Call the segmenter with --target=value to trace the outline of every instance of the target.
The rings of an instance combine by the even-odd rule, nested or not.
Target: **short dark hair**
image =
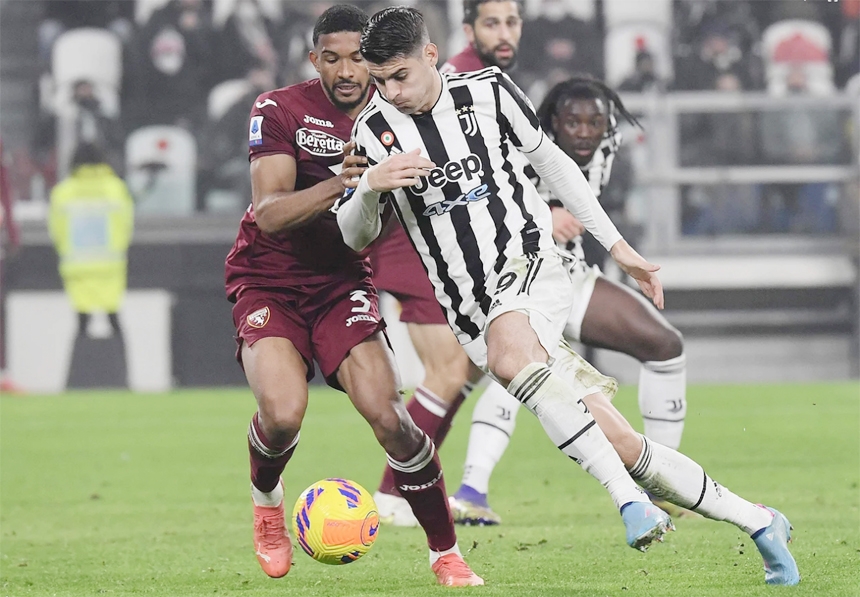
[[[100,146],[94,143],[86,142],[81,142],[75,149],[72,159],[71,165],[73,169],[83,165],[89,165],[106,163],[105,153]]]
[[[360,9],[352,5],[344,4],[339,4],[331,7],[324,11],[317,20],[313,29],[312,40],[314,46],[316,46],[321,35],[343,32],[362,32],[368,21],[368,15]]]
[[[360,50],[365,60],[375,64],[381,64],[393,58],[410,56],[425,44],[429,42],[429,37],[422,13],[414,8],[401,6],[387,8],[374,14],[370,19],[361,37]]]
[[[613,116],[618,112],[629,122],[637,127],[643,128],[639,122],[624,106],[622,101],[616,92],[604,83],[588,74],[579,74],[554,86],[546,95],[537,112],[542,128],[546,131],[552,131],[552,118],[556,115],[563,104],[570,99],[601,99],[607,107],[610,124],[609,134],[613,134],[615,128]]]
[[[463,5],[463,23],[473,26],[477,19],[480,5],[490,2],[510,1],[512,0],[464,0]],[[524,11],[524,0],[513,0],[517,4],[521,17]]]

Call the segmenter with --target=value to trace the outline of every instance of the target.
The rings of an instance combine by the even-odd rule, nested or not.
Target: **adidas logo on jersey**
[[[414,193],[420,195],[427,191],[430,187],[439,188],[450,182],[456,182],[462,179],[469,181],[476,177],[483,176],[483,165],[480,157],[473,153],[460,160],[453,160],[448,162],[442,166],[432,169],[426,177],[423,177],[419,183],[409,189]]]
[[[327,157],[335,157],[342,154],[344,143],[341,139],[323,131],[310,130],[305,128],[301,128],[296,131],[296,143],[302,148],[312,155]]]

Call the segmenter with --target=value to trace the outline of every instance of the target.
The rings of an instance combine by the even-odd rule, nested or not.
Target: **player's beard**
[[[516,64],[518,53],[518,49],[508,44],[500,44],[493,48],[488,48],[476,40],[476,51],[483,64],[490,66],[495,66],[504,71],[512,69]],[[495,50],[502,46],[507,46],[511,48],[512,54],[506,64],[500,63],[495,54]]]
[[[324,82],[322,83],[327,95],[334,106],[342,112],[348,112],[362,104],[366,100],[369,88],[369,83],[364,87],[360,89],[360,93],[358,98],[350,102],[345,102],[339,99],[336,94],[334,88],[337,84],[346,82],[348,81],[337,81],[334,86],[330,87]],[[356,83],[349,81],[349,83],[356,84]]]

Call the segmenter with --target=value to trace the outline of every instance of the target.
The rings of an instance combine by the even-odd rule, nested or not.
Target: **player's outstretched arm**
[[[296,161],[292,156],[285,154],[275,154],[261,157],[251,162],[252,198],[256,222],[260,229],[267,234],[273,234],[297,228],[307,224],[329,209],[344,192],[346,181],[352,176],[360,174],[367,159],[361,156],[347,156],[340,176],[336,176],[321,182],[307,189],[295,191],[296,173]],[[352,148],[347,147],[347,154]]]
[[[419,155],[419,149],[408,152],[410,153],[390,155],[377,164],[368,168],[360,178],[353,193],[346,194],[338,203],[336,209],[338,223],[345,243],[354,250],[359,251],[367,247],[382,231],[382,194],[401,188],[413,186],[435,166],[433,162]]]
[[[564,152],[545,138],[537,149],[526,154],[539,176],[548,184],[555,195],[565,206],[607,249],[623,271],[635,279],[644,293],[651,299],[658,308],[663,309],[663,295],[662,286],[655,272],[659,270],[659,266],[649,263],[631,247],[622,237],[603,209],[578,167]]]

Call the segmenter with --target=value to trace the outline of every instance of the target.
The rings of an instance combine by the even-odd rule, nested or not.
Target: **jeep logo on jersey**
[[[341,139],[323,131],[310,130],[305,128],[301,128],[296,131],[296,143],[302,148],[312,155],[328,157],[335,157],[342,154],[344,143]]]
[[[420,182],[409,189],[419,195],[427,191],[430,187],[439,188],[450,182],[457,182],[461,180],[471,181],[476,175],[479,177],[483,175],[483,165],[479,156],[471,153],[470,155],[458,161],[450,161],[440,167],[435,168],[431,170],[428,176],[421,178]]]

